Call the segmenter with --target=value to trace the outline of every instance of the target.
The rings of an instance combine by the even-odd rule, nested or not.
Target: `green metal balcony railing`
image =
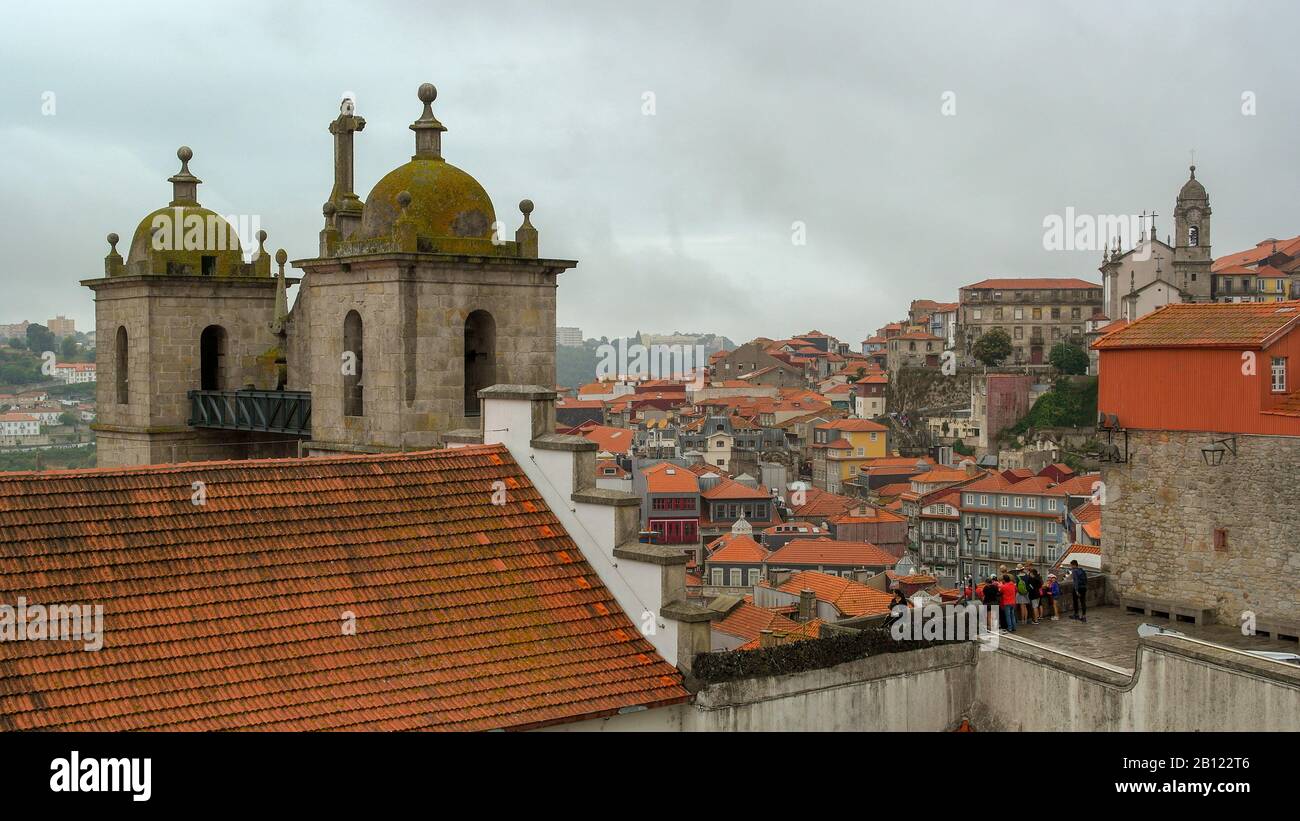
[[[191,390],[188,394],[190,402],[190,416],[188,424],[193,427],[214,428],[232,430],[279,433],[306,436],[311,434],[311,392],[242,390],[231,391]]]

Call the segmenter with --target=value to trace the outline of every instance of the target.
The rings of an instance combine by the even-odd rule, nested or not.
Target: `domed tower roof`
[[[229,277],[243,275],[245,267],[238,235],[234,228],[220,215],[201,206],[197,200],[197,186],[202,182],[189,172],[188,162],[194,154],[188,146],[181,146],[176,153],[182,164],[180,171],[167,180],[173,184],[173,198],[169,205],[152,212],[139,221],[130,245],[123,274],[163,274]]]
[[[399,193],[408,192],[411,198],[405,212],[419,235],[436,237],[491,240],[496,217],[492,203],[483,187],[469,174],[444,160],[441,154],[441,133],[447,129],[433,115],[431,105],[438,93],[432,84],[425,83],[419,87],[418,96],[424,106],[422,116],[409,127],[416,132],[416,152],[409,162],[391,171],[376,184],[365,200],[359,235],[362,240],[391,235],[402,209],[398,201]]]
[[[1195,177],[1196,165],[1190,165],[1190,178],[1182,187],[1178,195],[1178,200],[1208,200],[1208,196],[1205,188]]]

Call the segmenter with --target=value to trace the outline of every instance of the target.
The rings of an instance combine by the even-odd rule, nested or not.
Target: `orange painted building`
[[[1166,305],[1124,327],[1100,337],[1093,345],[1100,357],[1099,413],[1116,415],[1120,428],[1300,436],[1300,331],[1300,301],[1260,303],[1188,303]]]

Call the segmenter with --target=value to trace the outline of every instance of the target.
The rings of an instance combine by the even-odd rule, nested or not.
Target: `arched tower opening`
[[[342,361],[344,396],[343,415],[358,417],[364,415],[363,378],[364,344],[363,322],[358,312],[352,309],[345,317],[343,330],[344,348]]]
[[[481,408],[478,391],[495,384],[495,354],[496,334],[495,321],[491,314],[483,310],[475,310],[467,316],[464,328],[464,416],[480,416]]]
[[[200,337],[200,389],[206,391],[215,391],[226,390],[227,380],[226,358],[227,354],[227,335],[223,326],[211,325],[203,330]]]
[[[127,329],[123,326],[118,327],[114,343],[115,361],[114,376],[115,374],[116,402],[120,405],[129,404],[129,339]]]

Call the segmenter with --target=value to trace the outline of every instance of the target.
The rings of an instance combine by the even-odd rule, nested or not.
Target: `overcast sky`
[[[580,260],[560,281],[558,322],[593,336],[674,330],[777,337],[816,328],[855,344],[918,298],[956,301],[957,287],[993,275],[1077,276],[1099,281],[1100,252],[1044,251],[1044,217],[1055,213],[1130,214],[1155,209],[1162,239],[1192,151],[1213,206],[1212,246],[1218,256],[1297,232],[1300,114],[1295,46],[1300,7],[1287,3],[792,2],[305,3],[24,3],[7,8],[0,62],[0,222],[5,290],[0,323],[65,314],[92,328],[93,295],[77,281],[102,275],[106,233],[118,232],[124,253],[137,221],[168,201],[177,145],[191,145],[203,204],[220,212],[257,215],[275,246],[298,258],[314,255],[332,175],[330,122],[344,92],[353,92],[368,126],[357,138],[356,188],[362,198],[384,173],[410,158],[420,82],[436,83],[446,159],[478,177],[510,231],[518,225],[517,201],[531,197],[543,255]],[[45,92],[54,92],[54,115],[42,113]],[[806,245],[794,242],[794,223],[805,225]],[[1246,92],[1254,96],[1254,115],[1242,114]]]

